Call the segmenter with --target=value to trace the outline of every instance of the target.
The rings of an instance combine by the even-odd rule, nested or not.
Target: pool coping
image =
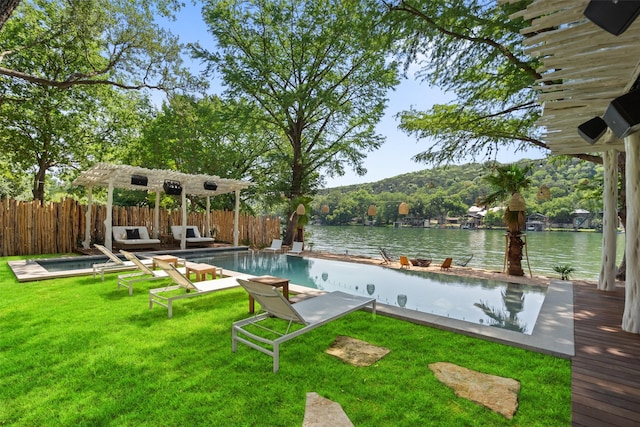
[[[377,312],[394,318],[488,340],[547,354],[562,358],[568,359],[575,355],[574,330],[573,285],[571,281],[551,280],[533,331],[530,335],[486,325],[482,325],[460,320],[389,305],[377,303]],[[320,292],[303,286],[295,285],[290,285],[290,290],[297,293],[313,294]]]
[[[93,275],[93,268],[57,271],[48,271],[38,263],[41,261],[54,260],[72,260],[80,258],[84,260],[90,259],[94,259],[96,263],[106,262],[109,259],[103,255],[79,255],[75,256],[66,256],[51,258],[43,258],[22,260],[8,261],[8,266],[13,271],[19,283],[70,277]],[[250,249],[246,246],[226,246],[214,248],[190,248],[180,251],[181,253],[188,252],[198,253],[199,252],[220,252],[243,251]],[[136,256],[151,257],[157,255],[163,255],[176,253],[176,249],[166,249],[168,250],[150,251],[144,251],[136,252]],[[133,266],[131,270],[136,270]]]

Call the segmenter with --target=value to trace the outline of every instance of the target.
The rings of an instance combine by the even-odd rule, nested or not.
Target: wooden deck
[[[627,333],[621,330],[621,321],[624,308],[624,288],[620,285],[615,292],[598,291],[594,285],[584,285],[574,284],[575,344],[575,355],[572,359],[572,426],[640,426],[640,335]]]

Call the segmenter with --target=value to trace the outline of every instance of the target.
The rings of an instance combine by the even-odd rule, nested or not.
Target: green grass
[[[273,374],[271,358],[241,344],[236,354],[231,351],[231,322],[248,316],[247,296],[240,288],[175,302],[173,319],[167,319],[167,311],[160,307],[148,308],[148,289],[162,286],[158,281],[139,284],[130,298],[126,289],[117,290],[116,274],[107,275],[104,283],[91,277],[61,279],[19,284],[4,259],[0,259],[0,425],[36,426],[63,425],[184,426],[188,425],[227,426],[294,426],[303,424],[306,393],[313,391],[340,404],[356,426],[554,426],[571,425],[570,361],[413,324],[365,312],[356,312],[286,343],[281,350],[280,372]],[[433,376],[427,364],[440,361],[450,362],[485,373],[513,378],[521,382],[518,411],[512,421],[457,396]],[[337,335],[346,335],[391,349],[390,353],[371,367],[353,367],[324,352]]]

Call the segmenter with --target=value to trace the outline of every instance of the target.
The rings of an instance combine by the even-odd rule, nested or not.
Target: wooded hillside
[[[314,219],[329,224],[345,224],[355,221],[374,219],[366,215],[370,205],[376,205],[375,223],[388,224],[399,219],[398,208],[402,201],[409,205],[409,217],[428,219],[465,215],[470,207],[475,205],[479,197],[487,194],[491,190],[482,177],[492,174],[493,161],[482,164],[475,163],[445,166],[400,175],[375,182],[327,189],[320,192],[313,201]],[[597,214],[602,210],[602,167],[593,163],[570,158],[556,157],[550,160],[523,160],[517,163],[523,166],[534,164],[531,174],[532,186],[524,192],[528,213],[539,213],[548,217],[553,222],[571,222],[573,211],[580,209]],[[549,188],[548,199],[539,196],[540,188]],[[499,212],[493,219],[490,214],[486,221],[501,221]]]

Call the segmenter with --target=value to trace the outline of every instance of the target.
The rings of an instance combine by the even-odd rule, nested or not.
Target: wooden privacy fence
[[[0,199],[0,252],[2,256],[70,253],[82,247],[85,230],[87,207],[72,199],[65,199],[59,202],[18,201],[10,199]],[[239,244],[255,247],[268,246],[272,239],[281,237],[280,218],[272,216],[257,217],[239,214]],[[148,228],[150,235],[154,234],[154,207],[129,207],[113,206],[112,221],[114,226],[140,225]],[[234,211],[213,211],[209,213],[212,234],[218,242],[233,243]],[[105,242],[105,221],[107,210],[105,205],[92,205],[90,225],[92,244]],[[159,236],[170,236],[170,226],[183,224],[181,210],[171,211],[159,209]],[[206,212],[188,213],[187,224],[198,226],[201,233],[206,234]]]

